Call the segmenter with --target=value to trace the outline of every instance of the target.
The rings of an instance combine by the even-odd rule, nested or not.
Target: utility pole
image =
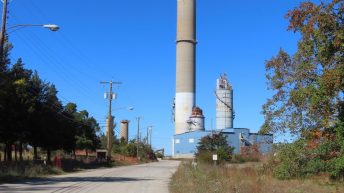
[[[2,19],[2,25],[0,35],[0,63],[1,63],[5,62],[3,61],[5,57],[4,56],[4,46],[6,30],[7,14],[7,8],[8,2],[7,0],[3,0],[3,4]]]
[[[151,127],[150,128],[150,147],[152,150],[152,130],[153,126]]]
[[[148,125],[146,132],[147,130],[146,137],[146,143],[148,146],[149,142],[149,129],[150,127]]]
[[[139,144],[140,136],[139,138],[140,132],[140,121],[142,117],[136,117],[138,125],[137,126],[137,159],[139,159]]]
[[[111,159],[113,140],[112,142],[114,134],[113,133],[113,119],[111,111],[112,109],[112,100],[116,98],[116,97],[115,93],[112,92],[112,88],[113,84],[123,84],[120,82],[113,82],[112,80],[108,82],[104,81],[101,81],[100,84],[110,84],[110,91],[107,96],[109,100],[109,106],[107,120],[107,158],[110,162],[111,160]]]

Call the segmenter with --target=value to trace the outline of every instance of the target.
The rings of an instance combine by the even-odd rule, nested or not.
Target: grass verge
[[[15,182],[19,180],[26,179],[44,177],[42,176],[62,174],[65,172],[62,169],[41,164],[35,164],[31,162],[19,162],[17,163],[1,163],[0,168],[0,183],[7,182]]]
[[[51,175],[58,175],[66,173],[73,172],[81,171],[87,169],[109,168],[123,165],[127,165],[127,163],[117,162],[101,162],[93,161],[87,162],[78,160],[68,159],[64,159],[62,162],[62,168],[54,167],[49,165],[45,165],[41,162],[26,161],[18,162],[0,162],[0,183],[4,183],[15,182],[20,180],[29,179],[40,178],[45,177]]]
[[[339,183],[329,181],[325,176],[314,177],[309,179],[283,180],[274,179],[271,174],[264,172],[260,163],[230,164],[229,165],[215,166],[207,164],[200,164],[196,167],[193,167],[190,162],[184,160],[174,175],[170,184],[170,191],[173,193],[222,193],[263,193],[267,192],[272,193],[337,193],[344,192],[344,185]]]

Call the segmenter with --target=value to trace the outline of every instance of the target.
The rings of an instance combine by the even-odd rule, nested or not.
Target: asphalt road
[[[38,180],[24,181],[16,183],[0,185],[0,192],[3,193],[25,192],[56,193],[80,193],[82,192],[111,193],[168,193],[168,184],[172,175],[176,170],[180,162],[178,161],[161,161],[147,164],[121,167],[106,169],[89,170],[89,171],[51,177],[44,179]]]

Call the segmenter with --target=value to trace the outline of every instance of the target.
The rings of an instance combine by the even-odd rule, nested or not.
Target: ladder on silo
[[[235,117],[235,113],[233,109],[229,104],[224,101],[217,95],[216,90],[214,92],[217,99],[232,111],[232,116],[233,120]]]

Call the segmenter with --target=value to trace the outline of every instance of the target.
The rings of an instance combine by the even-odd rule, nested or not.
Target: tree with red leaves
[[[296,53],[291,55],[281,49],[277,55],[266,62],[266,76],[268,81],[269,89],[275,91],[273,97],[266,102],[263,107],[263,113],[265,116],[265,122],[261,129],[262,133],[270,132],[285,131],[289,130],[293,133],[300,133],[306,136],[309,131],[319,130],[324,132],[337,124],[343,114],[344,90],[344,0],[332,0],[332,2],[316,4],[309,1],[302,3],[296,8],[290,11],[286,14],[286,18],[290,20],[288,30],[292,31],[301,35],[298,45],[298,49]]]

